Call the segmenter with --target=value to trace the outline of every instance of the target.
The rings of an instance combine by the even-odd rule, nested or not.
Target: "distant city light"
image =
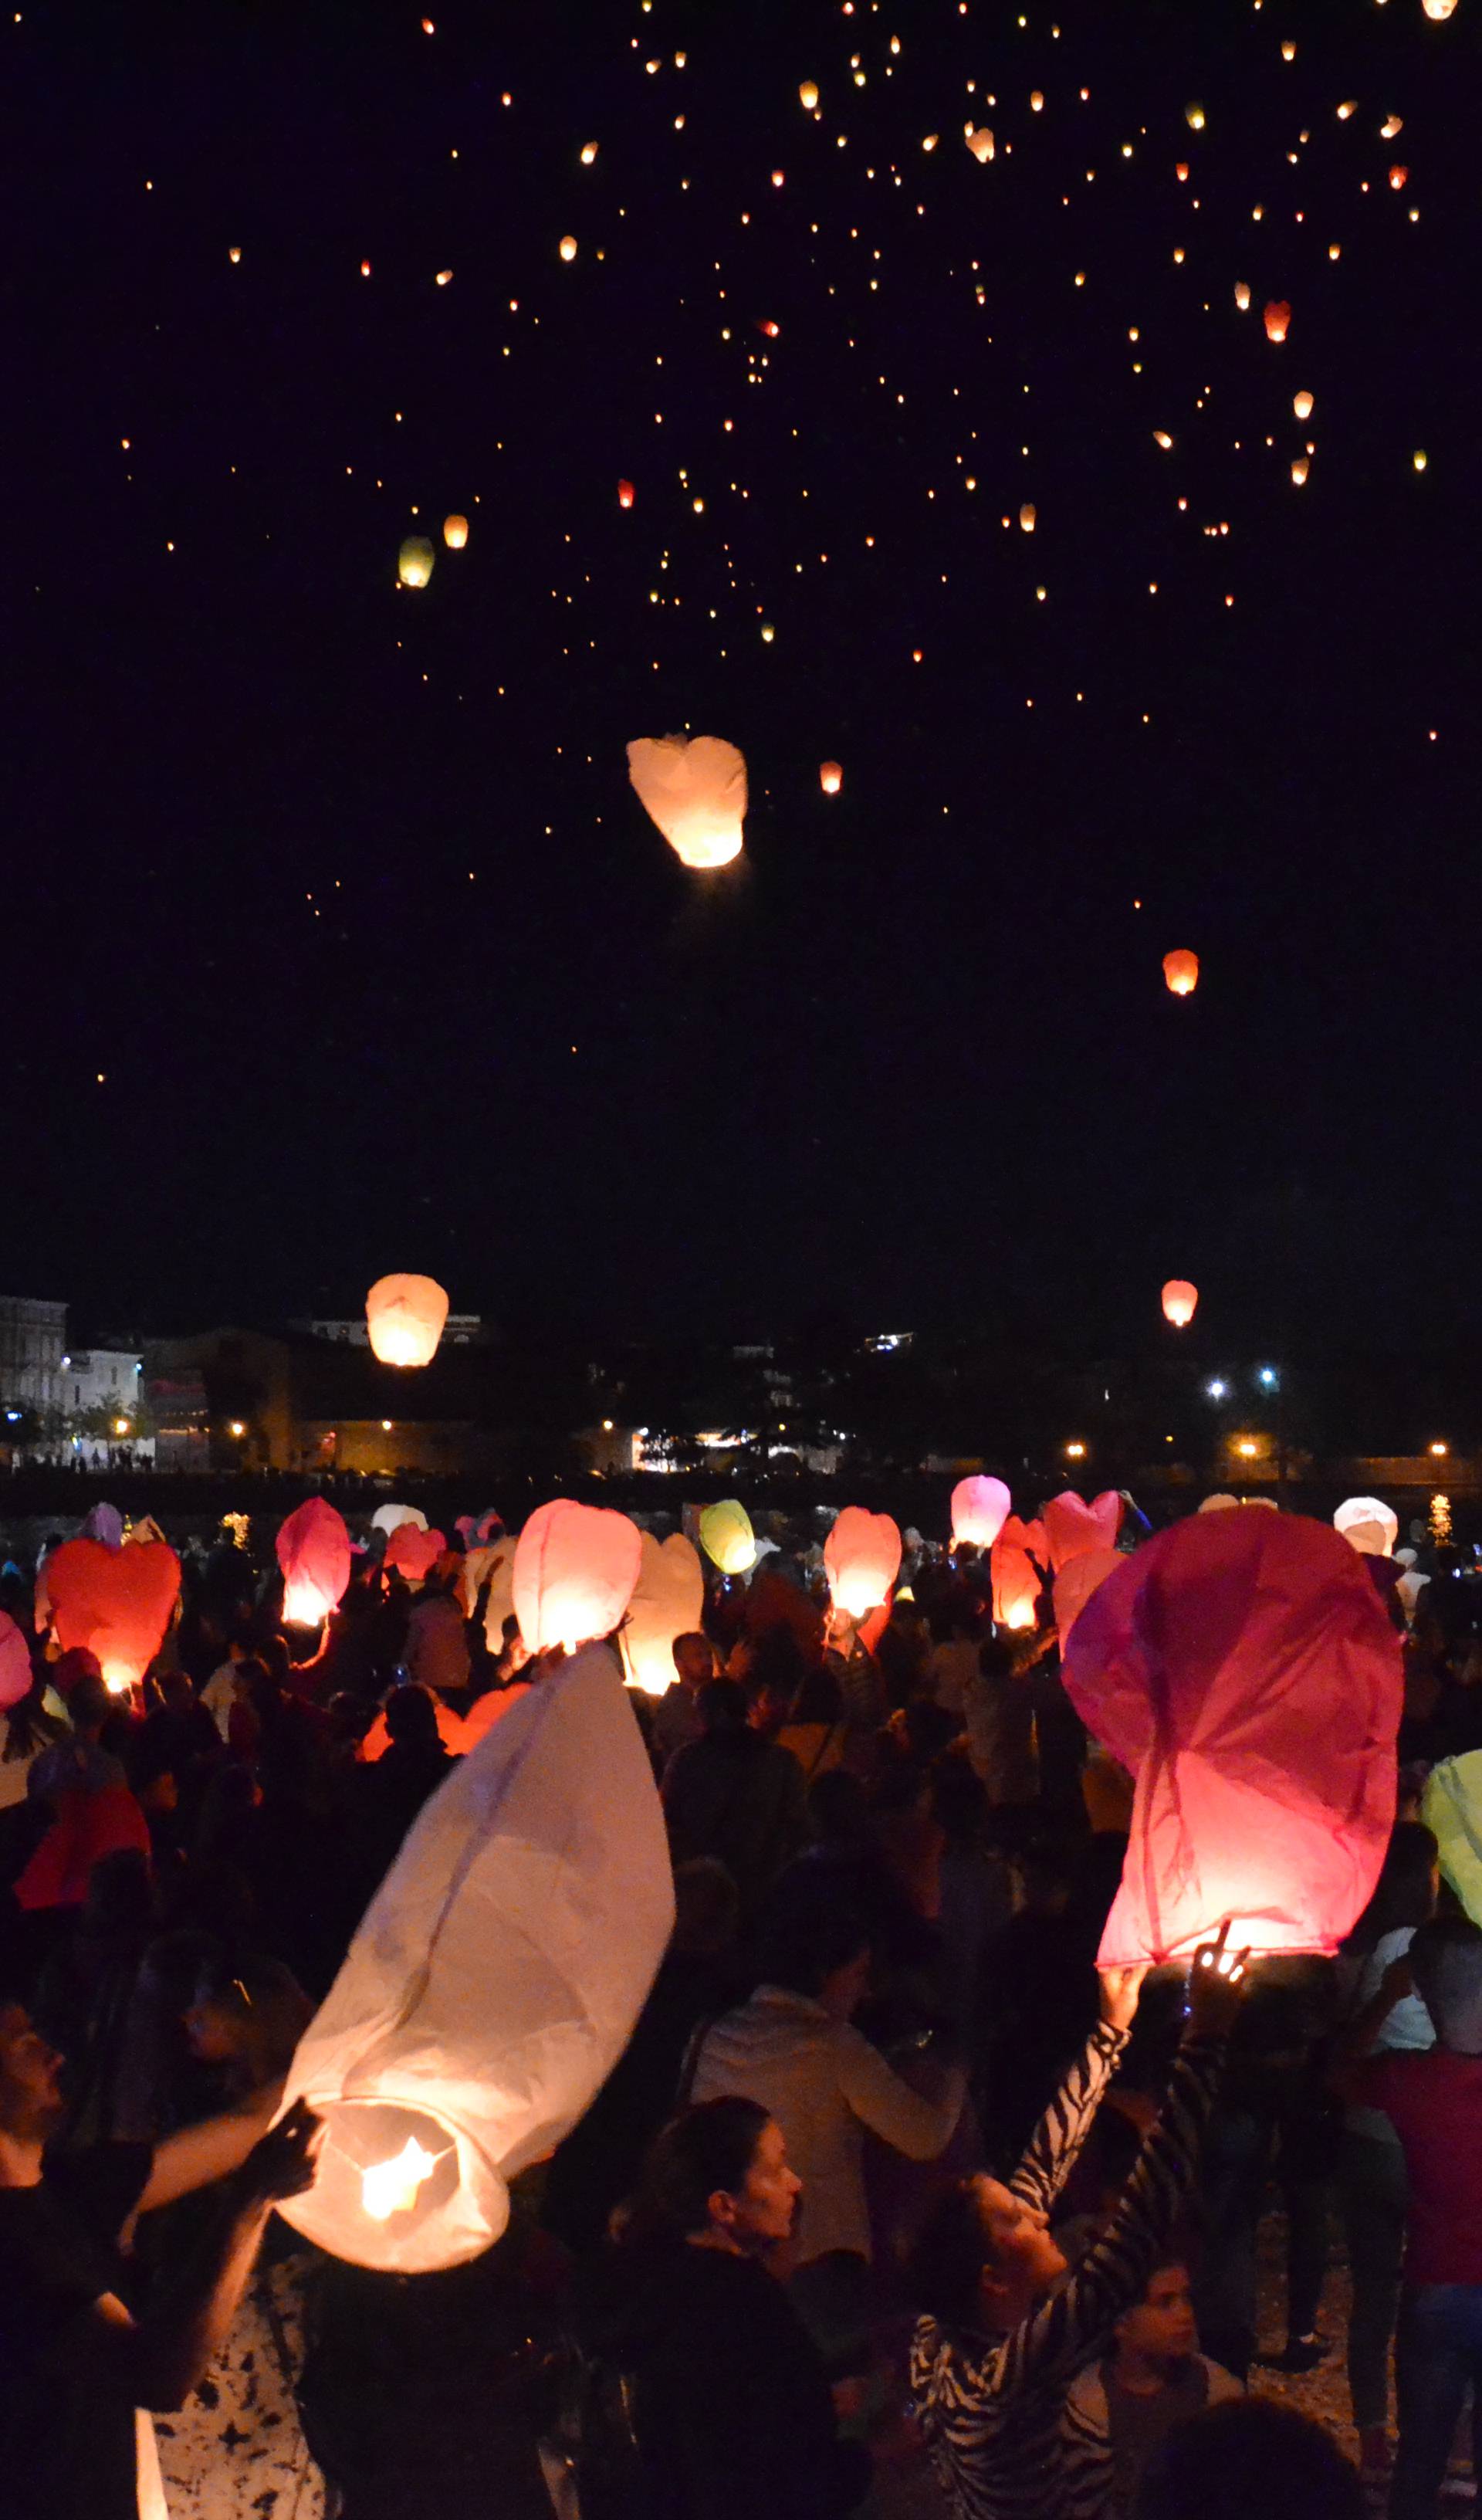
[[[392,1430],[392,1421],[384,1419],[381,1421],[382,1431],[388,1432]]]
[[[241,1439],[247,1432],[245,1422],[234,1418],[229,1425],[229,1433],[233,1438]]]
[[[130,1430],[130,1422],[126,1418],[120,1417],[114,1419],[112,1425],[113,1434],[118,1437],[126,1436]]]
[[[1228,1395],[1229,1385],[1224,1379],[1216,1377],[1206,1385],[1207,1394],[1212,1400],[1221,1401]]]
[[[1279,1383],[1279,1375],[1277,1370],[1267,1366],[1258,1370],[1257,1378],[1262,1387],[1268,1389],[1275,1389]]]
[[[1429,1445],[1428,1450],[1431,1456],[1437,1458],[1444,1458],[1449,1453],[1449,1445],[1444,1441],[1436,1440]]]
[[[1258,1455],[1259,1447],[1255,1440],[1248,1437],[1237,1440],[1235,1447],[1236,1454],[1243,1459],[1253,1459]]]
[[[1081,1441],[1070,1441],[1065,1446],[1065,1454],[1067,1459],[1079,1461],[1086,1458],[1087,1450],[1086,1444]]]

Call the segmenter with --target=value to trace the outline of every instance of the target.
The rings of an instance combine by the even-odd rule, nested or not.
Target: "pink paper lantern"
[[[967,1543],[981,1548],[992,1548],[1010,1510],[1011,1499],[1008,1485],[994,1476],[973,1475],[958,1482],[951,1495],[951,1519],[953,1544]]]
[[[1124,1562],[1121,1554],[1113,1549],[1098,1547],[1080,1552],[1068,1559],[1055,1577],[1053,1590],[1055,1616],[1062,1652],[1076,1620],[1100,1584]]]
[[[1044,1583],[1041,1568],[1049,1565],[1049,1552],[1044,1526],[1038,1519],[1029,1524],[1010,1513],[991,1552],[994,1622],[999,1627],[1010,1630],[1026,1630],[1035,1626],[1039,1597]]]
[[[19,1626],[8,1614],[0,1612],[0,1710],[5,1710],[21,1702],[29,1692],[32,1681],[30,1658],[24,1636]]]
[[[853,1506],[841,1509],[825,1543],[824,1558],[834,1607],[857,1619],[886,1601],[899,1573],[902,1552],[900,1529],[890,1516]]]
[[[559,1645],[570,1653],[582,1642],[609,1635],[623,1618],[638,1582],[642,1559],[642,1538],[636,1525],[623,1513],[558,1498],[539,1508],[522,1527],[514,1556],[513,1596],[522,1639],[532,1654]]]
[[[1066,1688],[1090,1731],[1137,1778],[1129,1854],[1098,1956],[1102,1966],[1187,1958],[1228,1919],[1232,1945],[1261,1952],[1333,1953],[1366,1905],[1378,1875],[1396,1808],[1395,1743],[1403,1693],[1400,1644],[1365,1568],[1339,1535],[1309,1518],[1241,1510],[1192,1516],[1170,1527],[1106,1577],[1077,1618],[1062,1661]]]
[[[180,1563],[174,1552],[163,1541],[150,1541],[113,1550],[92,1537],[64,1542],[45,1561],[46,1590],[54,1635],[63,1652],[79,1645],[95,1652],[110,1689],[121,1690],[141,1681],[162,1642],[180,1591]]]
[[[1182,1328],[1188,1327],[1192,1320],[1198,1303],[1198,1290],[1190,1282],[1171,1281],[1165,1283],[1161,1291],[1161,1306],[1165,1319],[1174,1327]]]
[[[1073,1558],[1088,1552],[1109,1550],[1115,1545],[1124,1506],[1118,1491],[1102,1492],[1089,1505],[1073,1491],[1065,1491],[1043,1508],[1043,1527],[1053,1570],[1056,1576]]]
[[[424,1580],[445,1549],[446,1543],[442,1531],[423,1529],[411,1521],[396,1525],[388,1537],[382,1562],[385,1567],[397,1569],[409,1582],[418,1583]]]
[[[285,1579],[283,1617],[286,1625],[319,1627],[340,1601],[349,1581],[351,1559],[348,1530],[341,1515],[323,1497],[311,1497],[285,1520],[276,1538],[276,1554]]]

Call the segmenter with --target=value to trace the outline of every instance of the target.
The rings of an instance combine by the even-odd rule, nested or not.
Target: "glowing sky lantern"
[[[672,1929],[673,1898],[663,1821],[646,1752],[611,1652],[593,1645],[520,1699],[481,1740],[424,1808],[367,1912],[330,1994],[300,2043],[290,2071],[286,2105],[301,2094],[327,2122],[314,2185],[285,2207],[295,2228],[331,2254],[387,2272],[417,2273],[469,2261],[497,2240],[509,2222],[508,2182],[550,2152],[585,2110],[626,2044]]]
[[[1291,308],[1287,301],[1269,301],[1264,310],[1263,318],[1267,338],[1274,343],[1284,343],[1291,318]]]
[[[591,165],[595,160],[599,148],[599,144],[593,140],[582,146],[580,153],[580,162],[584,165]]]
[[[575,259],[578,249],[577,241],[574,236],[567,234],[560,239],[559,251],[561,260],[569,263]]]
[[[1310,474],[1310,459],[1304,455],[1292,460],[1290,468],[1290,475],[1293,486],[1304,486]]]
[[[452,513],[444,518],[443,535],[446,547],[452,550],[463,550],[467,545],[469,534],[468,517]]]
[[[650,1532],[644,1532],[638,1581],[618,1640],[626,1680],[650,1695],[661,1695],[676,1680],[672,1649],[675,1639],[699,1629],[704,1599],[704,1577],[698,1553],[684,1533],[673,1533],[661,1544]]]
[[[991,1549],[991,1570],[993,1593],[993,1616],[997,1626],[1010,1630],[1025,1630],[1034,1628],[1042,1583],[1041,1568],[1049,1565],[1049,1547],[1043,1527],[1038,1520],[1028,1524],[1010,1513]]]
[[[1185,110],[1185,118],[1190,128],[1197,131],[1204,129],[1206,118],[1203,107],[1196,103],[1190,103]]]
[[[1305,422],[1311,417],[1314,407],[1314,396],[1310,390],[1302,389],[1293,397],[1293,410],[1295,418],[1300,422]]]
[[[1079,1615],[1100,1584],[1124,1562],[1120,1552],[1110,1548],[1097,1547],[1082,1551],[1070,1557],[1055,1575],[1053,1588],[1054,1612],[1062,1649]]]
[[[568,1654],[588,1641],[606,1637],[621,1621],[637,1585],[642,1561],[642,1542],[637,1526],[625,1514],[558,1498],[537,1509],[524,1524],[516,1544],[513,1573],[513,1598],[523,1641],[533,1655],[560,1644]]]
[[[684,865],[693,870],[711,870],[732,862],[741,851],[747,798],[745,762],[739,748],[720,738],[677,736],[631,741],[627,746],[630,780],[647,811]]]
[[[392,1501],[377,1508],[372,1518],[372,1529],[389,1534],[403,1522],[410,1521],[423,1531],[427,1528],[427,1516],[419,1508]]]
[[[1198,957],[1190,949],[1175,949],[1163,957],[1162,968],[1167,987],[1174,995],[1184,997],[1192,993],[1197,983],[1199,972]]]
[[[701,1546],[722,1574],[734,1576],[749,1573],[757,1562],[757,1549],[751,1522],[744,1507],[737,1500],[726,1500],[706,1507],[700,1511],[698,1528]]]
[[[812,112],[817,109],[819,102],[819,87],[813,80],[804,80],[799,87],[798,93],[800,102],[805,111]]]
[[[1334,1528],[1359,1554],[1388,1557],[1392,1554],[1398,1535],[1398,1516],[1383,1501],[1370,1497],[1353,1497],[1341,1504],[1332,1516]]]
[[[1010,1513],[1011,1499],[1009,1487],[996,1477],[977,1474],[964,1479],[954,1487],[951,1499],[951,1527],[954,1546],[963,1541],[980,1548],[992,1548]]]
[[[349,1533],[342,1517],[322,1496],[307,1499],[282,1523],[276,1539],[276,1554],[285,1579],[283,1616],[286,1624],[317,1628],[338,1604],[349,1583],[351,1560]]]
[[[1188,1327],[1194,1315],[1198,1300],[1198,1289],[1189,1282],[1171,1281],[1165,1283],[1161,1292],[1161,1301],[1164,1317],[1173,1326],[1180,1328]]]
[[[405,1368],[426,1367],[436,1352],[449,1308],[448,1296],[436,1282],[425,1276],[392,1273],[377,1281],[366,1294],[366,1310],[370,1343],[375,1356],[383,1364]]]
[[[1074,1558],[1087,1553],[1111,1550],[1118,1535],[1124,1504],[1118,1491],[1104,1491],[1089,1504],[1073,1491],[1067,1489],[1044,1507],[1040,1526],[1051,1568],[1056,1577]]]
[[[899,1573],[902,1552],[901,1531],[891,1516],[849,1506],[838,1514],[824,1545],[824,1559],[834,1606],[857,1620],[886,1601]]]
[[[435,551],[429,539],[421,535],[412,535],[402,542],[398,557],[398,574],[402,584],[411,589],[425,588],[429,581],[435,562]]]
[[[1403,1691],[1400,1645],[1370,1579],[1335,1533],[1307,1517],[1240,1509],[1191,1515],[1172,1525],[1106,1576],[1078,1615],[1061,1658],[1066,1688],[1095,1738],[1136,1776],[1136,1801],[1120,1889],[1100,1944],[1102,1966],[1184,1958],[1228,1920],[1231,1946],[1262,1952],[1332,1953],[1364,1908],[1377,1877],[1396,1809],[1395,1742]]]
[[[842,774],[841,767],[836,761],[829,760],[821,763],[819,776],[821,787],[824,792],[831,795],[838,793],[841,787]]]
[[[618,505],[625,510],[633,508],[635,494],[634,484],[626,479],[619,479],[617,487]]]
[[[16,1705],[29,1693],[32,1682],[29,1652],[24,1635],[10,1615],[0,1611],[0,1711]]]
[[[1425,17],[1432,22],[1443,22],[1453,16],[1458,0],[1421,0]]]
[[[173,1550],[157,1539],[114,1551],[95,1539],[80,1538],[63,1543],[46,1560],[45,1579],[53,1634],[61,1651],[82,1646],[96,1654],[108,1687],[118,1691],[142,1681],[166,1633],[180,1591],[180,1563]]]
[[[441,1530],[421,1528],[409,1521],[401,1521],[388,1537],[382,1559],[384,1568],[396,1570],[412,1584],[422,1584],[445,1549],[445,1540]]]
[[[1035,531],[1037,519],[1037,510],[1034,504],[1025,502],[1020,508],[1018,514],[1018,520],[1021,530],[1027,533]]]
[[[1248,284],[1238,281],[1235,286],[1235,297],[1237,308],[1241,311],[1247,311],[1251,302],[1251,292]]]
[[[967,124],[965,135],[966,145],[976,160],[981,164],[993,161],[995,154],[995,139],[991,129]]]

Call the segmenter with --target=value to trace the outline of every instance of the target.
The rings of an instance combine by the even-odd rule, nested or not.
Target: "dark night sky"
[[[1166,1276],[1196,1280],[1210,1331],[1236,1344],[1474,1344],[1478,283],[1481,0],[1429,24],[1417,0],[1143,0],[882,5],[434,0],[430,39],[414,5],[74,12],[28,0],[7,45],[6,1022],[10,1168],[0,1284],[68,1298],[83,1329],[165,1330],[355,1305],[382,1269],[430,1270],[462,1308],[556,1329],[752,1335],[832,1307],[878,1328],[958,1322],[1084,1353],[1144,1335]],[[709,878],[684,872],[626,786],[625,741],[684,728],[740,743],[751,774],[745,860]],[[430,587],[397,591],[397,545],[417,529],[439,540]],[[1158,966],[1176,944],[1202,957],[1198,994],[1175,1003]],[[994,127],[991,165],[964,147],[966,118]],[[1265,339],[1267,299],[1293,306],[1285,344]],[[472,520],[463,554],[440,547],[448,510]]]

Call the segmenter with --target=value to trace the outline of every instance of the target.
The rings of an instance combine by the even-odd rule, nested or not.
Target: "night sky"
[[[0,1283],[72,1304],[74,1331],[149,1333],[355,1308],[383,1269],[430,1271],[464,1309],[538,1333],[762,1336],[832,1311],[872,1328],[951,1326],[1086,1355],[1147,1336],[1166,1277],[1199,1284],[1202,1327],[1235,1349],[1476,1347],[1478,144],[1482,0],[1429,23],[1418,0],[1061,0],[1061,6],[812,0],[549,0],[384,5],[73,11],[32,0],[5,26],[7,1203]],[[745,857],[713,876],[686,873],[628,788],[625,742],[676,731],[725,736],[747,756]],[[430,585],[398,589],[398,546],[419,531],[437,544]],[[1160,959],[1187,945],[1203,965],[1193,998],[1168,995]]]

